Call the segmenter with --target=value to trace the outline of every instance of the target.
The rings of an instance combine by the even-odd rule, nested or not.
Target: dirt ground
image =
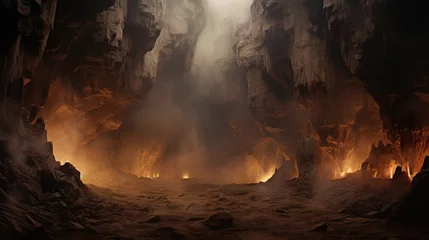
[[[123,178],[116,176],[108,180],[93,179],[90,181],[103,187],[90,185],[91,190],[97,194],[84,204],[85,208],[81,210],[80,223],[73,223],[70,230],[55,233],[54,239],[214,239],[232,239],[255,240],[288,239],[370,239],[378,240],[409,239],[421,240],[429,238],[427,233],[409,226],[375,218],[377,214],[402,195],[407,189],[395,187],[387,180],[370,180],[366,181],[350,179],[320,182],[309,187],[297,181],[291,181],[285,184],[275,186],[267,183],[244,185],[214,185],[201,180],[141,180]],[[210,216],[219,212],[228,217],[226,222],[222,220],[211,222],[218,225],[216,229],[206,221]],[[306,191],[312,193],[306,195]]]

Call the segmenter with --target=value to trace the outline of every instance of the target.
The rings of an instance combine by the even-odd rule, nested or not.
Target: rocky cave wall
[[[321,173],[330,176],[358,169],[368,155],[367,163],[380,161],[382,154],[408,164],[411,172],[417,173],[428,150],[428,60],[429,20],[424,15],[429,3],[423,0],[398,1],[282,0],[254,0],[250,10],[252,19],[240,26],[235,35],[235,59],[221,59],[214,71],[225,79],[236,78],[248,84],[244,87],[251,113],[243,108],[244,101],[228,97],[191,106],[201,113],[202,127],[209,123],[211,132],[193,133],[189,141],[204,139],[204,135],[224,137],[217,138],[209,137],[205,146],[215,146],[208,153],[223,152],[222,158],[234,162],[236,158],[246,158],[250,171],[262,171],[251,164],[266,159],[281,162],[287,153],[298,161],[308,142],[316,145],[314,151],[326,171]],[[158,106],[157,98],[151,98],[150,93],[157,94],[157,88],[172,87],[181,89],[170,100],[179,102],[186,101],[188,77],[198,38],[205,26],[204,1],[166,0],[151,1],[139,0],[80,1],[53,0],[31,1],[17,0],[0,2],[0,18],[4,35],[1,39],[1,82],[0,203],[8,203],[9,214],[28,214],[42,223],[46,223],[31,206],[45,200],[46,196],[59,196],[72,201],[85,194],[80,173],[70,164],[60,165],[56,160],[84,161],[121,162],[120,169],[145,177],[142,164],[153,163],[162,155],[174,155],[177,145],[189,128],[174,133],[173,139],[144,124],[135,125],[130,116],[143,120],[149,114],[133,115],[148,98]],[[414,198],[412,191],[396,210],[401,214],[419,213],[423,198]],[[423,181],[427,171],[423,171],[415,180],[414,187],[424,192]],[[372,146],[374,142],[384,139],[383,130],[392,144]],[[126,149],[130,140],[137,140],[144,148]],[[124,160],[137,151],[140,157],[131,163]],[[34,228],[28,219],[18,225]],[[37,116],[45,116],[49,131],[47,136],[44,121]],[[212,115],[206,110],[209,105],[218,114]],[[141,130],[139,137],[128,133],[135,130]],[[222,81],[228,89],[238,87]],[[0,219],[3,228],[5,222],[3,214]],[[47,139],[55,139],[54,147]],[[171,125],[176,130],[182,126]],[[58,208],[52,204],[50,211]]]
[[[322,1],[255,0],[251,6],[252,19],[237,32],[235,49],[238,63],[247,72],[248,96],[251,106],[255,109],[277,110],[285,106],[284,96],[294,96],[307,111],[309,120],[318,134],[322,151],[340,165],[341,171],[356,170],[368,155],[372,143],[387,139],[382,130],[387,131],[390,142],[397,143],[394,148],[402,148],[402,162],[408,162],[415,173],[419,170],[427,147],[425,137],[426,103],[424,98],[428,72],[423,68],[428,62],[422,57],[428,49],[423,43],[427,38],[428,23],[422,10],[428,5],[425,1],[412,1],[407,3],[399,1]]]
[[[424,44],[428,25],[422,10],[428,5],[423,1],[414,0],[407,4],[396,1],[322,1],[254,0],[250,9],[251,19],[234,30],[234,46],[235,58],[220,59],[212,70],[222,84],[216,91],[217,103],[231,109],[231,102],[247,103],[235,89],[245,94],[252,111],[253,130],[258,133],[256,139],[272,139],[291,159],[302,146],[300,139],[305,139],[304,129],[312,128],[313,134],[330,175],[358,169],[370,152],[372,143],[388,138],[401,153],[400,161],[409,164],[413,172],[418,171],[427,149],[426,113],[427,106],[426,91],[427,73],[424,55],[428,50]],[[11,37],[1,39],[5,66],[2,77],[4,110],[22,103],[29,111],[29,120],[33,121],[38,116],[43,116],[49,129],[48,138],[59,142],[58,157],[64,162],[72,158],[119,162],[116,156],[122,156],[131,129],[136,128],[130,119],[133,111],[150,97],[149,89],[164,88],[183,89],[174,93],[173,101],[184,102],[193,80],[189,76],[198,38],[204,29],[206,21],[204,1],[131,1],[84,2],[85,11],[77,11],[79,4],[65,1],[17,2],[1,4],[5,18],[13,19],[14,24],[5,26]],[[232,133],[234,120],[227,114],[225,122]],[[15,110],[15,118],[3,117],[11,126],[21,110]],[[119,146],[120,152],[110,151]],[[239,81],[221,81],[234,78]],[[13,128],[5,127],[5,133]],[[164,148],[168,145],[149,148]],[[134,168],[132,164],[123,168]],[[162,136],[159,132],[150,134]]]
[[[23,234],[30,232],[41,225],[49,228],[61,222],[57,213],[61,205],[70,209],[76,200],[84,196],[89,196],[82,182],[80,173],[70,164],[61,165],[56,160],[53,153],[53,144],[48,141],[44,119],[38,118],[34,124],[30,124],[37,116],[37,111],[41,101],[47,95],[50,83],[50,71],[43,77],[38,75],[39,65],[43,63],[46,50],[55,27],[61,23],[56,16],[56,12],[62,15],[71,26],[74,21],[90,21],[97,14],[113,4],[113,1],[74,1],[71,6],[69,1],[44,0],[40,1],[18,1],[1,1],[0,6],[0,12],[3,35],[1,42],[1,75],[0,120],[1,124],[0,177],[0,203],[1,207],[0,222],[1,227],[0,238],[9,239],[21,239]],[[40,101],[31,102],[25,101],[32,96],[28,91],[29,87],[38,89],[39,98],[33,98]],[[41,216],[39,207],[42,203],[48,204],[43,208],[47,215]],[[69,219],[74,216],[69,212],[62,215]],[[53,201],[49,200],[61,198],[65,202]],[[25,109],[26,103],[36,106]],[[74,9],[78,16],[67,11]]]
[[[149,177],[159,174],[158,169],[161,163],[173,155],[177,159],[181,158],[177,154],[175,149],[179,148],[180,141],[193,141],[182,137],[191,131],[187,126],[186,117],[180,106],[184,99],[187,89],[187,84],[184,80],[184,77],[191,67],[198,38],[205,26],[205,1],[177,1],[169,0],[163,20],[163,27],[153,49],[144,56],[143,70],[145,78],[151,81],[151,90],[142,100],[134,103],[124,116],[124,123],[118,133],[118,151],[113,159],[118,168],[128,173],[143,177]],[[170,167],[180,169],[192,164],[191,160],[184,162],[176,160]]]
[[[46,119],[46,123],[49,129],[48,135],[49,139],[58,142],[58,147],[55,151],[57,158],[62,162],[70,161],[82,168],[86,168],[85,159],[91,159],[91,165],[96,168],[101,166],[96,164],[106,165],[114,152],[110,151],[116,143],[117,131],[121,127],[124,110],[148,91],[152,82],[146,75],[143,67],[144,55],[153,48],[162,28],[166,9],[166,1],[135,1],[117,0],[105,5],[105,8],[90,13],[70,11],[78,6],[73,3],[63,3],[58,5],[56,22],[57,26],[52,32],[48,42],[46,51],[34,79],[25,87],[25,94],[24,105]]]

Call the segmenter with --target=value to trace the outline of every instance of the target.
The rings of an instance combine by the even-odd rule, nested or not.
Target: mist
[[[182,56],[182,48],[187,48],[192,40],[188,32],[188,39],[182,39],[181,36],[167,37],[170,32],[180,32],[177,26],[185,26],[180,22],[171,23],[171,19],[178,19],[173,16],[178,11],[172,2],[166,13],[165,19],[169,19],[152,51],[147,54],[146,59],[153,59],[154,55],[158,66],[155,82],[147,97],[130,110],[121,130],[120,150],[116,162],[123,171],[142,177],[159,176],[163,178],[177,177],[206,178],[220,182],[257,182],[271,176],[284,158],[283,154],[268,140],[264,140],[247,104],[247,83],[244,72],[236,65],[234,50],[234,34],[239,25],[249,20],[252,0],[224,1],[210,0],[205,3],[205,27],[197,37],[194,50],[186,49],[193,55]],[[155,61],[147,61],[152,66]],[[187,70],[186,64],[191,65]],[[256,147],[257,143],[263,146]],[[176,47],[169,48],[172,44]]]

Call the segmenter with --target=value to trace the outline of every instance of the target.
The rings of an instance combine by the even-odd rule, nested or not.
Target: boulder
[[[278,183],[285,182],[294,178],[297,177],[298,174],[296,169],[295,162],[291,160],[284,160],[283,164],[279,167],[281,168],[276,168],[274,175],[266,182],[269,183]]]
[[[429,227],[427,219],[429,215],[429,167],[429,159],[427,156],[421,170],[414,178],[412,182],[412,186],[410,192],[400,201],[394,204],[391,208],[391,216],[393,219],[405,222],[412,223],[418,226],[425,227]]]
[[[393,176],[392,181],[396,184],[410,184],[411,182],[411,180],[408,175],[405,171],[402,171],[402,167],[398,166],[395,171]]]
[[[204,221],[204,224],[209,228],[213,230],[220,230],[227,229],[232,227],[234,222],[233,218],[230,214],[226,213],[217,213],[215,214],[214,214]]]

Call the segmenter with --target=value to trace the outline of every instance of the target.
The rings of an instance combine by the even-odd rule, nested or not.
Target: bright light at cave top
[[[225,17],[227,16],[235,18],[241,18],[246,17],[250,15],[250,7],[252,3],[252,0],[209,0],[208,3],[209,12],[210,12],[216,16],[217,18],[221,17]]]

